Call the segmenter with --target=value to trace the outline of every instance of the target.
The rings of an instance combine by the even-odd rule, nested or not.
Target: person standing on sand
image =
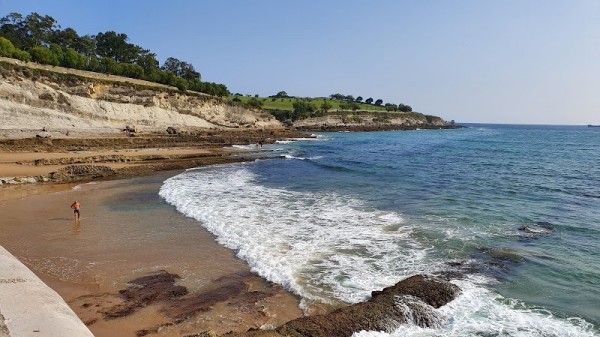
[[[71,207],[74,211],[74,216],[76,220],[79,220],[80,218],[80,203],[78,201],[74,201]]]

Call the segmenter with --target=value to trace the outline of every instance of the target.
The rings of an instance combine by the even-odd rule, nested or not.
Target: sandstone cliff
[[[135,126],[143,131],[164,131],[169,125],[180,129],[191,128],[278,128],[282,125],[270,115],[227,105],[221,99],[197,93],[182,93],[173,88],[142,81],[56,67],[28,64],[24,65],[14,60],[2,59],[0,63],[0,136],[7,136],[11,130],[42,130],[81,131],[104,133],[116,132],[128,125]]]
[[[66,132],[91,133],[115,133],[128,126],[144,131],[163,131],[170,126],[181,130],[194,129],[283,128],[282,124],[267,112],[259,112],[227,104],[224,99],[194,92],[182,93],[174,87],[128,78],[32,63],[24,63],[11,59],[0,57],[0,138],[18,138],[33,137],[44,128],[51,132],[48,136],[56,138],[65,136]],[[344,112],[331,112],[326,116],[303,119],[289,125],[302,130],[338,131],[343,130],[361,131],[430,128],[453,128],[454,126],[439,117],[412,112],[408,113],[392,113],[368,111]]]

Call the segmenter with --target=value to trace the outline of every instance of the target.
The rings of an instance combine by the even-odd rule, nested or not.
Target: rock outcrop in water
[[[391,332],[403,324],[413,324],[423,327],[435,327],[444,323],[445,318],[435,310],[451,301],[459,294],[460,290],[457,286],[441,279],[430,276],[416,275],[399,282],[395,285],[379,291],[373,291],[371,300],[336,310],[328,314],[298,318],[289,322],[274,330],[264,331],[249,331],[245,333],[231,333],[222,336],[230,337],[269,336],[274,337],[283,336],[306,337],[348,337],[355,333],[363,330],[370,331],[384,331]]]

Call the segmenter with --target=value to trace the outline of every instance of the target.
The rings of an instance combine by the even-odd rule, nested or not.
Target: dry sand
[[[17,257],[63,297],[97,337],[108,336],[134,336],[144,330],[150,336],[181,336],[211,329],[221,334],[231,330],[241,331],[266,325],[276,326],[302,315],[296,297],[250,273],[249,267],[234,256],[234,252],[217,244],[212,236],[197,221],[182,216],[172,207],[160,199],[157,193],[162,182],[174,172],[140,178],[75,185],[33,185],[10,189],[2,188],[0,195],[0,244]],[[127,288],[127,282],[135,278],[153,274],[162,270],[182,276],[178,283],[186,287],[191,293],[184,298],[196,299],[203,309],[186,318],[172,310],[167,310],[168,303],[156,303],[143,307],[124,317],[107,320],[104,313],[123,301],[117,291]],[[221,289],[220,284],[242,284],[242,294],[232,293],[223,298],[205,302]],[[76,199],[82,204],[82,220],[76,223],[68,206]]]

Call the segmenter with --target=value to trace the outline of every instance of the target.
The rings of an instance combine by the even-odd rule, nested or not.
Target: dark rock
[[[97,165],[70,165],[60,169],[56,172],[51,173],[49,176],[50,179],[57,182],[77,181],[86,180],[91,180],[95,179],[108,177],[116,174],[116,172],[111,168],[107,166]]]
[[[521,237],[519,241],[526,243],[544,237],[550,236],[554,234],[554,225],[548,222],[538,222],[534,224],[524,225],[518,228],[519,233]]]
[[[305,317],[288,322],[276,330],[279,334],[286,336],[321,337],[349,337],[354,333],[362,330],[373,331],[392,331],[402,324],[414,324],[424,327],[435,327],[443,323],[443,317],[434,309],[446,304],[451,301],[459,294],[460,290],[457,286],[437,278],[421,275],[417,275],[401,281],[392,287],[385,288],[381,291],[374,291],[370,300],[337,310],[325,315]]]
[[[554,232],[554,227],[551,223],[547,222],[537,222],[536,224],[530,225],[525,225],[518,228],[518,230],[524,233],[536,235],[541,236],[545,236],[550,235]]]
[[[241,273],[222,277],[214,281],[211,286],[198,293],[185,298],[169,300],[161,311],[167,316],[179,321],[191,316],[198,312],[210,310],[214,305],[220,302],[229,301],[233,305],[237,307],[241,307],[250,303],[255,303],[267,297],[274,295],[278,288],[271,286],[269,291],[252,291],[248,292],[248,279],[252,275],[249,273]]]
[[[129,288],[119,291],[128,301],[134,301],[138,303],[146,303],[146,304],[162,300],[171,299],[175,297],[186,295],[188,293],[186,288],[182,286],[178,286],[174,284],[176,280],[180,278],[178,275],[163,271],[161,273],[138,278],[129,282],[128,284]]]
[[[136,336],[141,337],[148,335],[148,334],[154,332],[152,331],[147,329],[144,329],[136,331]]]
[[[168,127],[166,130],[168,134],[177,134],[177,130],[173,127]]]
[[[127,283],[129,288],[119,291],[125,300],[123,304],[117,305],[104,312],[106,318],[115,318],[129,315],[139,308],[143,307],[158,301],[162,301],[185,295],[189,292],[182,286],[175,285],[176,279],[180,279],[178,275],[163,271],[157,274],[138,278]]]
[[[197,334],[182,336],[185,337],[218,337],[218,334],[211,330],[209,330]]]

